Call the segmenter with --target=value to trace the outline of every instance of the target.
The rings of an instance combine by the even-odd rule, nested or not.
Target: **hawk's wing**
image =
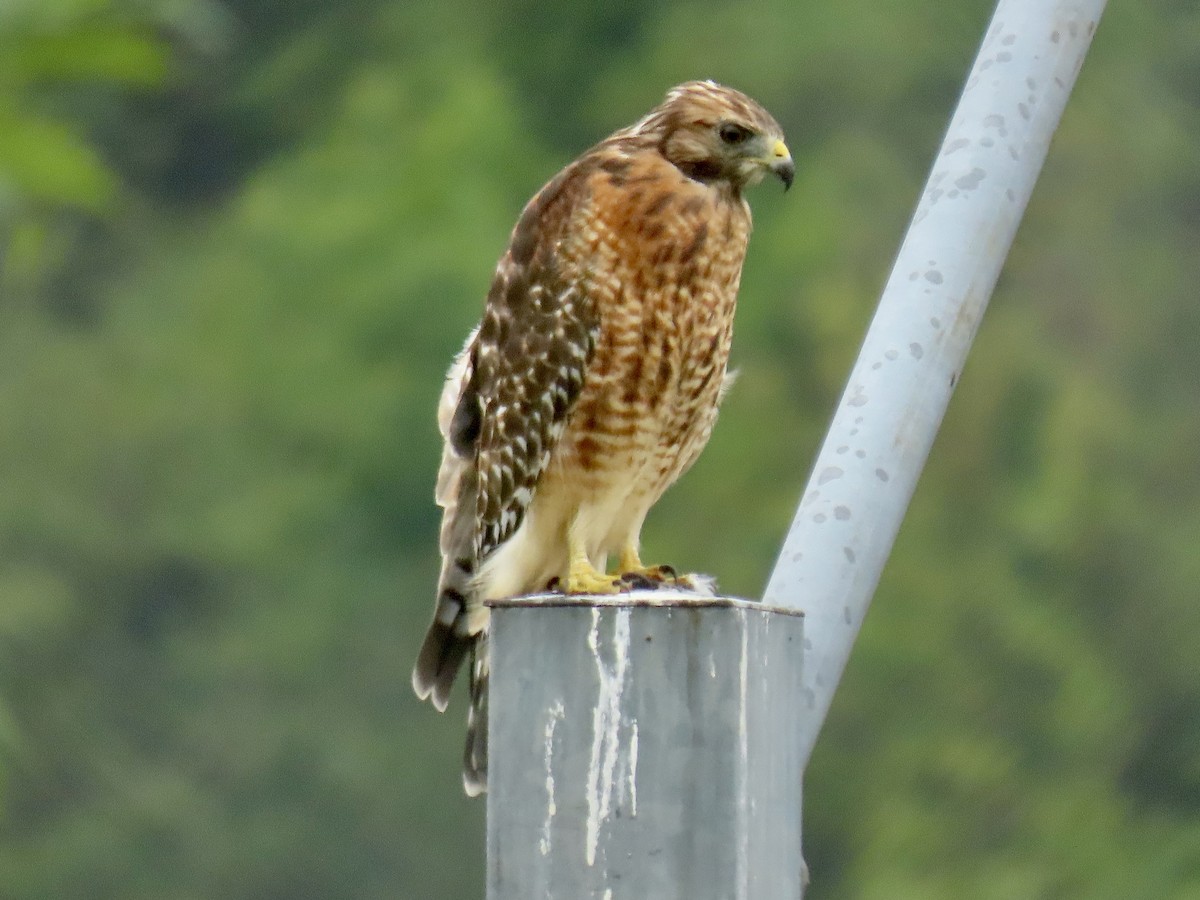
[[[446,442],[436,496],[444,509],[441,539],[443,562],[435,614],[413,673],[414,688],[421,699],[430,695],[438,709],[444,709],[456,672],[485,619],[476,612],[482,599],[473,595],[472,582],[481,562],[518,529],[581,389],[599,332],[598,314],[587,294],[585,269],[569,264],[562,248],[575,244],[589,214],[589,174],[594,168],[585,156],[546,185],[527,205],[515,227],[490,288],[482,322],[450,373],[439,410],[439,423]]]
[[[566,262],[561,250],[574,242],[589,213],[588,165],[575,164],[546,186],[528,205],[517,224],[489,292],[485,313],[472,349],[472,377],[467,381],[455,418],[479,419],[475,456],[478,481],[474,559],[482,561],[517,529],[582,387],[599,332],[598,312],[587,294],[584,272]]]

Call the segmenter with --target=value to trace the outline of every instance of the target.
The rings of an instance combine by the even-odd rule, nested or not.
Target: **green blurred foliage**
[[[436,569],[434,404],[447,363],[478,315],[492,265],[523,202],[559,165],[690,77],[717,77],[760,97],[787,129],[800,173],[787,199],[761,188],[734,349],[742,374],[704,458],[650,517],[647,555],[718,574],[728,592],[758,595],[991,7],[989,3],[658,0],[639,4],[205,0],[10,0],[0,8],[0,827],[0,894],[7,898],[440,898],[482,894],[482,807],[458,787],[462,702],[442,717],[410,696],[408,670],[428,615]],[[1155,0],[1108,10],[867,622],[807,779],[807,844],[816,898],[1138,898],[1200,897],[1200,474],[1200,355],[1200,253],[1200,13],[1189,3]]]
[[[36,283],[47,270],[63,262],[71,243],[67,222],[72,214],[85,213],[96,217],[110,211],[118,192],[118,177],[70,111],[80,92],[99,94],[133,88],[151,88],[161,83],[166,71],[166,48],[138,22],[122,22],[114,3],[102,1],[45,4],[15,0],[0,8],[0,250],[0,289],[12,292]]]

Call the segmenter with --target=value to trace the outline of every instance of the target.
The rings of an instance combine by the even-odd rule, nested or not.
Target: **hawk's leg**
[[[679,576],[670,565],[645,566],[641,561],[636,544],[630,542],[625,545],[620,553],[618,570],[621,581],[633,587],[643,587],[654,588],[664,585],[688,588],[692,585],[689,576]]]
[[[621,582],[595,568],[589,560],[585,546],[572,529],[568,539],[570,557],[567,583],[565,587],[567,594],[610,594],[619,593],[622,587]]]

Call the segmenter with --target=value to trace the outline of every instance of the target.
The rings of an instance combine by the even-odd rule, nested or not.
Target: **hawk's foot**
[[[619,577],[625,590],[645,590],[676,589],[695,593],[705,596],[713,596],[715,591],[715,580],[710,576],[697,573],[677,574],[671,566],[661,565],[622,572]]]
[[[576,559],[571,561],[565,592],[569,594],[612,594],[619,593],[622,588],[621,583],[613,577],[595,569],[586,559]]]
[[[692,592],[704,596],[715,596],[715,580],[710,576],[697,573],[680,574],[670,565],[645,566],[641,562],[634,548],[628,547],[621,553],[619,567],[619,577],[624,590],[642,590],[677,589]]]
[[[619,575],[619,579],[627,589],[647,589],[652,590],[667,586],[671,587],[682,586],[680,578],[672,566],[666,565],[651,566],[647,567],[639,565],[626,570],[622,570]]]
[[[641,561],[637,549],[636,542],[629,542],[621,550],[618,565],[619,577],[626,590],[638,589],[653,590],[665,587],[679,587],[689,590],[688,576],[679,576],[675,569],[668,565],[645,566]]]

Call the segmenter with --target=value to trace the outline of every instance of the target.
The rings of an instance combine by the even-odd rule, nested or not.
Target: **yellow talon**
[[[690,587],[690,582],[686,582],[687,576],[680,578],[672,567],[664,565],[646,567],[642,562],[635,546],[631,544],[622,549],[619,558],[619,571],[621,580],[630,585],[638,585],[642,582],[651,582],[655,585],[664,584]]]
[[[617,580],[594,568],[585,557],[580,556],[572,559],[570,564],[566,588],[566,592],[570,594],[613,594],[621,592],[621,585]]]

